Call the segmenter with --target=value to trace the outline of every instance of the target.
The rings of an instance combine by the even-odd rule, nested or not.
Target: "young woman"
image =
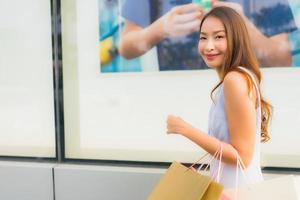
[[[212,91],[211,95],[213,102],[209,116],[209,130],[207,134],[202,131],[195,128],[180,118],[172,115],[168,116],[167,123],[167,132],[183,135],[197,144],[212,155],[219,149],[222,143],[223,149],[223,170],[219,181],[227,188],[234,187],[236,183],[236,174],[237,152],[244,165],[244,170],[247,180],[245,180],[243,176],[239,175],[238,184],[241,185],[257,182],[263,180],[260,165],[260,142],[269,140],[268,127],[271,115],[271,105],[264,100],[260,92],[261,75],[257,59],[251,45],[245,24],[241,16],[235,11],[228,7],[215,7],[205,15],[200,25],[200,40],[198,46],[199,53],[209,67],[216,70],[220,81]],[[211,166],[211,174],[215,174],[218,166],[218,161],[214,161]]]

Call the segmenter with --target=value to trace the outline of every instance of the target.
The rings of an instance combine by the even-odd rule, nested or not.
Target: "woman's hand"
[[[178,134],[185,135],[189,130],[193,128],[192,126],[179,117],[171,115],[170,114],[167,118],[167,133],[170,134]]]

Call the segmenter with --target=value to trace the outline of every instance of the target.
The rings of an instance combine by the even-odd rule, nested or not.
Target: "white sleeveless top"
[[[256,81],[253,75],[250,71],[242,67],[238,67],[249,75],[253,81],[255,88],[257,92],[257,98],[258,106],[256,112],[256,133],[254,151],[253,157],[251,162],[249,166],[244,170],[247,180],[242,176],[240,169],[239,170],[238,181],[238,185],[241,186],[252,183],[258,182],[263,180],[260,164],[260,150],[261,128],[261,116],[260,93]],[[210,109],[209,115],[208,134],[215,137],[224,142],[230,143],[230,136],[227,121],[225,110],[224,99],[224,91],[223,84],[221,84],[216,92],[215,98],[213,103]],[[222,173],[220,177],[220,183],[224,185],[225,188],[232,188],[236,186],[236,165],[232,165],[224,163],[222,164],[223,168]],[[219,160],[214,160],[210,167],[210,171],[211,175],[215,175],[218,169]]]

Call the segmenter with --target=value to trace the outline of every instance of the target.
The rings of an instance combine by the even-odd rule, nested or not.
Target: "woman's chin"
[[[214,69],[216,68],[214,65],[206,63],[209,68]]]

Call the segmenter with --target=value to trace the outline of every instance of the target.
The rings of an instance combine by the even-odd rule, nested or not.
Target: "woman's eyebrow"
[[[225,30],[216,30],[218,31],[214,31],[213,34],[216,34],[221,32],[225,32]],[[200,34],[204,35],[208,35],[207,34],[206,32],[200,32]]]

